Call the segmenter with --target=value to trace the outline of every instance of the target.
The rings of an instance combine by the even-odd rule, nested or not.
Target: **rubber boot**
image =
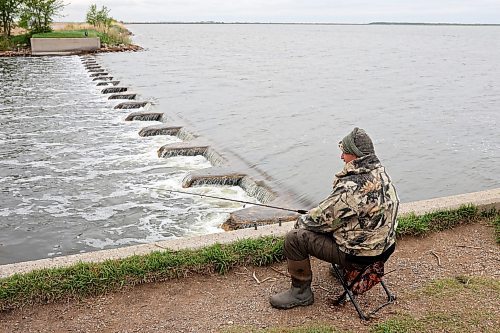
[[[296,261],[288,260],[288,270],[292,279],[291,288],[288,290],[277,294],[270,297],[270,302],[273,307],[280,309],[289,309],[298,306],[305,306],[313,304],[314,300],[314,296],[311,289],[312,273],[309,258],[301,261]]]

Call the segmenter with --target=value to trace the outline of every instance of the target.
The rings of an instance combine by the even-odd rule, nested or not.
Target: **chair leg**
[[[336,274],[344,289],[344,291],[342,295],[338,297],[335,303],[338,305],[342,304],[345,300],[347,294],[348,295],[354,306],[361,320],[368,320],[369,318],[370,317],[366,316],[359,305],[350,289],[353,286],[348,286],[343,277],[342,277],[337,265],[333,265],[333,268]],[[356,278],[360,277],[361,273],[356,277]],[[357,281],[355,280],[352,284]]]
[[[390,291],[386,285],[385,284],[383,280],[380,283],[385,291],[387,295],[387,302],[384,303],[379,306],[369,313],[369,317],[370,317],[376,313],[381,309],[386,306],[390,304],[393,304],[396,299],[396,296],[390,292]]]
[[[387,301],[392,303],[393,302],[396,300],[396,296],[390,292],[390,291],[383,280],[380,281],[380,282],[387,295]]]
[[[354,306],[361,320],[369,320],[376,313],[381,309],[386,306],[393,303],[396,299],[396,296],[390,292],[390,291],[383,280],[379,281],[387,295],[387,301],[372,311],[367,315],[364,313],[356,299],[351,290],[352,286],[360,279],[364,271],[360,272],[352,282],[348,285],[344,279],[337,264],[332,265],[335,274],[342,285],[345,291],[338,297],[334,303],[337,305],[340,305],[345,302],[346,296],[348,295]]]

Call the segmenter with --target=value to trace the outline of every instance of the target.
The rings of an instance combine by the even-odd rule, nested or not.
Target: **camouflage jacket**
[[[348,254],[359,256],[374,256],[380,254],[395,242],[395,232],[397,225],[396,218],[399,202],[395,189],[388,175],[376,156],[372,154],[354,160],[346,164],[341,172],[335,175],[332,193],[316,207],[298,219],[295,228],[302,228],[316,232],[331,233],[340,250]]]

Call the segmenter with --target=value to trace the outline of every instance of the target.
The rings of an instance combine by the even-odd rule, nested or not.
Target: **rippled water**
[[[500,187],[500,136],[497,129],[500,115],[500,29],[496,27],[242,25],[130,25],[137,43],[148,49],[144,52],[97,55],[98,60],[113,76],[139,95],[139,100],[154,101],[154,108],[188,124],[188,129],[213,143],[215,150],[236,154],[255,170],[270,177],[273,186],[289,190],[305,208],[329,194],[333,174],[342,168],[336,143],[355,126],[364,127],[374,139],[377,152],[397,185],[402,202]],[[188,171],[211,166],[201,157],[159,159],[155,153],[159,146],[179,140],[173,137],[138,137],[139,129],[156,122],[123,122],[129,111],[112,109],[119,101],[108,101],[90,80],[78,57],[0,59],[0,264],[11,262],[219,231],[217,226],[228,217],[228,212],[241,206],[218,201],[167,195],[150,187],[177,188]],[[200,187],[191,191],[251,200],[237,187]]]
[[[196,132],[216,142],[216,149],[233,151],[246,159],[250,164],[272,176],[278,185],[293,190],[303,202],[317,202],[329,193],[333,174],[342,168],[336,143],[355,126],[365,128],[375,141],[377,152],[396,184],[403,202],[476,191],[500,187],[500,137],[498,129],[500,110],[500,27],[422,26],[322,26],[300,25],[129,25],[135,36],[135,42],[148,49],[144,53],[102,55],[98,56],[121,80],[130,84],[156,102],[158,109],[187,119]]]
[[[230,211],[241,208],[240,204],[171,195],[149,187],[181,189],[181,181],[188,171],[212,166],[204,157],[179,157],[167,159],[159,159],[155,151],[162,145],[178,141],[174,136],[139,137],[138,133],[141,128],[158,122],[124,122],[129,111],[112,109],[121,100],[108,101],[91,80],[78,57],[44,57],[19,59],[0,59],[0,124],[0,264],[57,255],[75,253],[151,241],[221,231],[217,226],[226,220]],[[251,200],[239,187],[197,187],[193,192]]]

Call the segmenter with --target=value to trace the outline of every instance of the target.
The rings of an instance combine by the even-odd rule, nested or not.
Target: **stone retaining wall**
[[[259,227],[257,230],[251,229],[244,229],[188,238],[168,240],[149,244],[145,244],[114,249],[98,251],[74,255],[4,265],[0,265],[0,277],[6,277],[18,273],[25,273],[36,269],[68,266],[80,262],[100,262],[109,259],[123,258],[134,255],[141,255],[165,249],[176,250],[190,248],[198,248],[218,243],[228,243],[247,238],[256,238],[269,235],[282,236],[289,230],[293,228],[294,222],[286,222],[280,226],[276,224]],[[483,210],[500,209],[500,188],[490,190],[465,194],[400,204],[400,215],[412,212],[422,214],[439,210],[454,209],[466,204],[472,204]]]

